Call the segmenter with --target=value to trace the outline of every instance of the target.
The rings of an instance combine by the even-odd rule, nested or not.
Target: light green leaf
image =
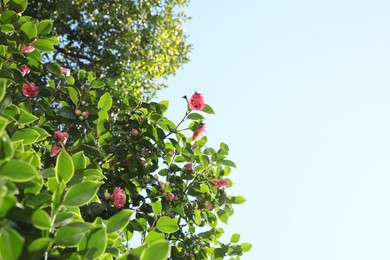
[[[51,219],[47,212],[41,209],[36,209],[38,210],[35,210],[32,216],[32,222],[34,226],[35,227],[39,229],[45,230],[50,229],[51,225]]]
[[[214,110],[213,110],[207,103],[205,107],[202,111],[208,114],[215,114]]]
[[[36,25],[32,22],[25,22],[20,28],[21,31],[25,33],[29,40],[31,40],[37,37],[37,29]]]
[[[30,128],[26,128],[26,129],[19,130],[14,133],[12,137],[12,141],[24,140],[23,141],[23,142],[25,145],[29,145],[37,141],[40,136],[40,134],[36,131]]]
[[[9,8],[17,13],[20,13],[24,12],[27,7],[27,0],[10,0],[9,3]]]
[[[64,180],[66,184],[73,176],[74,174],[74,167],[72,159],[68,153],[64,150],[62,150],[59,155],[57,159],[57,164],[55,168],[56,174],[56,176],[58,183],[62,180]]]
[[[177,223],[177,219],[174,219],[167,216],[163,216],[157,221],[156,228],[160,231],[166,233],[172,233],[176,232],[179,228]]]
[[[240,239],[240,235],[241,234],[235,233],[231,236],[230,243],[238,243]]]
[[[244,197],[240,196],[234,196],[230,198],[231,203],[236,204],[242,204],[246,202],[246,199]]]
[[[0,259],[5,259],[9,260],[18,259],[21,253],[23,248],[24,240],[22,236],[14,229],[10,227],[6,226],[1,228],[0,229]]]
[[[97,191],[101,184],[102,183],[91,181],[86,181],[81,183],[75,184],[76,185],[70,187],[65,196],[64,201],[64,205],[69,206],[80,206],[84,205],[92,200],[96,194]]]
[[[233,161],[229,160],[223,160],[220,162],[224,165],[236,168],[236,165]]]
[[[167,260],[170,252],[170,249],[169,242],[164,240],[157,240],[152,243],[147,245],[147,247],[143,250],[141,255],[140,260]]]
[[[12,160],[5,162],[0,168],[0,177],[6,177],[12,181],[17,182],[25,182],[33,179],[34,178],[39,176],[39,174],[37,170],[32,166],[24,161],[20,160]]]
[[[252,246],[252,244],[248,243],[242,243],[241,246],[242,251],[245,252],[249,252],[251,250]]]
[[[76,170],[85,169],[87,165],[87,159],[83,152],[84,151],[80,151],[72,156],[72,159],[75,171]]]
[[[201,223],[201,215],[200,210],[194,210],[194,218],[195,216],[194,220],[196,225],[200,225]]]
[[[40,256],[44,255],[45,251],[47,251],[51,246],[53,242],[53,241],[51,238],[47,237],[43,237],[36,239],[29,244],[28,249],[29,255],[35,254],[34,255]]]
[[[111,108],[112,104],[112,99],[109,93],[106,93],[102,95],[98,103],[98,107],[99,109],[103,109],[107,111]]]
[[[45,35],[50,33],[52,29],[53,23],[55,21],[51,20],[44,20],[40,22],[37,27],[37,33],[40,35]]]
[[[126,209],[120,211],[111,217],[110,218],[107,223],[107,232],[109,233],[121,230],[122,229],[128,224],[130,220],[130,216],[134,213],[134,211]]]
[[[38,39],[33,45],[35,48],[41,51],[48,52],[54,51],[54,47],[51,41],[44,39]]]
[[[91,83],[91,88],[96,88],[94,89],[102,88],[105,84],[105,83],[99,80],[93,80]]]
[[[157,201],[151,204],[153,211],[154,214],[157,215],[161,213],[162,209],[162,204],[160,200],[158,201]]]
[[[59,245],[68,246],[74,246],[78,245],[81,239],[84,235],[84,234],[88,232],[92,229],[93,225],[89,223],[80,222],[76,222],[59,228],[55,234],[55,243]]]
[[[96,259],[101,255],[103,254],[106,249],[107,243],[107,232],[105,228],[95,228],[88,233],[84,236],[82,238],[78,246],[78,250],[81,254],[83,257],[83,259]]]
[[[69,96],[73,103],[77,106],[79,102],[80,93],[79,93],[78,89],[77,89],[73,87],[66,87],[67,91],[68,89]]]
[[[157,231],[152,231],[146,236],[145,241],[145,243],[149,243],[148,244],[154,241],[159,240],[164,240],[165,236],[164,233],[156,232]]]

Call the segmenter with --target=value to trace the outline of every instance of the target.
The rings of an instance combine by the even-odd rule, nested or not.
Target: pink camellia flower
[[[131,135],[135,136],[139,134],[138,133],[137,129],[133,128],[131,130]]]
[[[22,53],[30,53],[34,51],[35,49],[35,47],[31,46],[22,46],[21,50],[19,51]]]
[[[216,179],[212,181],[215,186],[220,189],[222,189],[226,188],[229,184],[227,180],[223,179]]]
[[[39,92],[39,87],[34,84],[36,83],[28,82],[24,82],[22,86],[22,94],[27,97],[32,97],[36,96]]]
[[[206,133],[207,129],[206,125],[203,123],[201,123],[198,129],[194,132],[192,140],[195,141],[199,139],[201,137]]]
[[[52,157],[57,156],[60,152],[61,150],[65,149],[65,144],[67,140],[69,137],[68,133],[59,131],[55,131],[54,133],[55,137],[56,140],[53,142],[50,156]]]
[[[188,169],[192,169],[193,165],[193,163],[191,162],[187,163],[184,165],[184,168]]]
[[[22,64],[20,68],[21,69],[21,73],[23,77],[29,73],[30,72],[30,68],[25,64]]]
[[[60,67],[60,69],[63,75],[64,74],[66,76],[70,76],[70,69],[62,67]]]
[[[169,193],[166,195],[166,199],[171,202],[176,198],[176,195],[172,194],[174,193]]]
[[[56,139],[64,144],[65,144],[68,138],[69,138],[69,134],[67,132],[55,131],[54,134]]]
[[[57,156],[60,152],[60,151],[64,149],[64,145],[60,143],[54,142],[53,142],[50,156],[52,157]]]
[[[120,188],[116,187],[111,197],[112,199],[112,203],[113,203],[115,207],[119,209],[124,207],[126,203],[126,194],[124,190]]]
[[[202,94],[196,93],[195,91],[195,94],[191,96],[189,100],[188,101],[189,105],[192,111],[193,110],[200,111],[204,109],[206,105],[206,102]]]
[[[211,210],[214,208],[213,204],[211,202],[207,201],[207,203],[206,201],[204,205],[206,209]]]

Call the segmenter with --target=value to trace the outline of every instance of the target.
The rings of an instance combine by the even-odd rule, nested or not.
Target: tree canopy
[[[110,87],[125,91],[129,90],[132,95],[145,96],[151,96],[164,85],[164,79],[175,73],[180,66],[188,61],[188,54],[190,47],[186,40],[186,36],[183,30],[183,23],[188,19],[184,11],[187,0],[144,0],[140,1],[128,0],[105,1],[101,0],[47,0],[43,1],[37,0],[31,0],[25,13],[40,20],[49,19],[54,20],[54,29],[61,43],[54,48],[53,57],[66,67],[95,71],[97,77],[103,77]]]

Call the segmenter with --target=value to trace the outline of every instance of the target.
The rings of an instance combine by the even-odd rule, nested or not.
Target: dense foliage
[[[112,90],[112,86],[120,86],[124,93],[119,93],[124,95],[131,93],[140,96],[144,95],[149,96],[153,95],[155,91],[164,85],[163,79],[175,73],[180,66],[188,61],[189,46],[186,42],[186,36],[181,28],[187,17],[183,10],[187,0],[119,0],[113,1],[97,0],[31,0],[27,14],[40,20],[47,19],[53,19],[55,32],[59,34],[60,44],[54,47],[54,58],[60,60],[63,66],[94,71],[96,75],[104,77],[105,82]]]
[[[235,233],[227,244],[221,241],[223,229],[218,226],[219,222],[227,223],[233,212],[233,205],[245,202],[244,197],[227,195],[226,189],[233,183],[227,178],[235,164],[226,158],[230,149],[223,142],[217,150],[207,146],[205,115],[214,113],[201,94],[196,93],[183,100],[183,118],[177,125],[164,116],[169,101],[147,102],[128,94],[124,103],[114,102],[111,94],[105,90],[105,78],[96,79],[94,72],[63,68],[53,60],[44,61],[42,53],[51,53],[60,42],[52,32],[53,20],[38,20],[21,14],[27,7],[27,0],[2,0],[0,22],[0,259],[143,259],[221,259],[228,256],[237,258],[252,247],[249,243],[239,243],[240,235]]]

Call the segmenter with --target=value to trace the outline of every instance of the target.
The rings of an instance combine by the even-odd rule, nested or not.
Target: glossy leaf
[[[107,243],[107,233],[105,228],[95,228],[88,233],[84,236],[82,238],[79,244],[78,245],[78,249],[85,260],[86,259],[96,259],[103,254],[106,249]]]
[[[37,33],[40,35],[45,35],[50,33],[52,29],[53,24],[53,20],[44,20],[40,22],[37,27]]]
[[[9,260],[18,259],[21,253],[23,248],[24,240],[22,236],[14,229],[10,227],[6,226],[0,228],[0,259],[5,259]]]
[[[17,182],[25,182],[31,180],[35,178],[39,175],[38,171],[32,166],[24,161],[20,160],[12,160],[5,162],[0,168],[0,177],[5,177],[12,181]]]
[[[163,260],[168,259],[169,253],[170,253],[170,249],[169,242],[164,240],[157,240],[152,243],[147,245],[147,246],[142,252],[141,257],[140,255],[140,260]]]
[[[69,206],[80,206],[84,205],[92,200],[96,193],[101,183],[92,181],[84,181],[86,182],[79,183],[74,185],[70,187],[66,194],[64,198],[64,205]]]
[[[38,39],[33,45],[35,48],[41,51],[48,52],[54,51],[54,47],[52,42],[48,40],[44,39]]]
[[[21,26],[20,30],[25,33],[29,40],[30,40],[34,39],[37,35],[37,30],[36,25],[32,22],[26,22]]]
[[[15,132],[12,137],[12,141],[15,141],[22,140],[25,145],[28,145],[33,143],[38,140],[38,139],[40,136],[40,134],[36,131],[32,129],[28,128],[24,129],[22,129]]]
[[[106,93],[102,95],[98,103],[98,107],[99,109],[103,109],[107,111],[111,108],[112,104],[112,99],[110,94],[108,93]]]
[[[109,233],[121,230],[123,228],[128,224],[130,220],[130,216],[132,215],[134,211],[130,210],[121,210],[109,219],[107,223],[107,232]]]
[[[46,229],[50,229],[51,225],[51,219],[47,212],[41,209],[36,209],[38,210],[35,210],[32,216],[32,220],[33,224],[36,228],[45,230]]]
[[[59,155],[57,159],[57,163],[56,168],[55,167],[57,181],[59,182],[64,179],[65,183],[69,181],[73,176],[74,174],[74,168],[73,161],[69,154],[66,151],[62,150]]]
[[[68,225],[59,228],[55,234],[55,243],[59,245],[68,246],[74,246],[78,245],[83,236],[93,228],[92,224],[90,224],[79,222],[81,223],[72,223]]]
[[[166,233],[172,233],[176,232],[179,228],[177,223],[177,219],[175,219],[165,216],[161,216],[157,222],[156,227],[159,231]]]

